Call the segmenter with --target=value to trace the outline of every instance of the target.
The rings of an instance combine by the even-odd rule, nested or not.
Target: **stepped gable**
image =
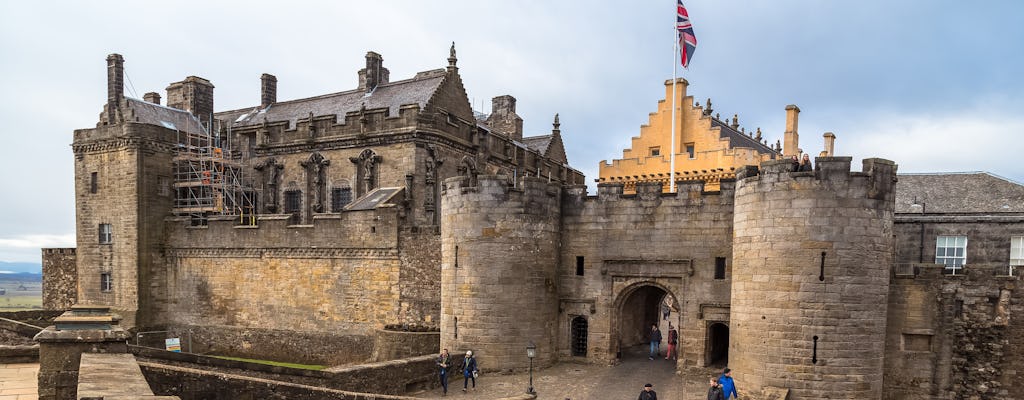
[[[896,213],[1017,213],[1024,212],[1024,185],[986,172],[961,172],[952,173],[899,174],[896,186]]]
[[[720,128],[720,138],[726,138],[730,139],[730,148],[743,147],[751,148],[763,153],[775,153],[772,149],[766,145],[757,141],[750,137],[736,130],[724,122],[719,120],[716,118],[711,118],[711,128]]]
[[[354,89],[347,91],[313,97],[275,103],[264,109],[255,107],[217,113],[216,118],[232,122],[233,127],[251,126],[260,124],[264,121],[289,121],[289,129],[294,128],[297,120],[308,118],[310,112],[317,116],[334,114],[339,116],[338,120],[343,121],[346,113],[358,111],[364,107],[368,109],[389,108],[389,116],[397,116],[400,106],[414,104],[423,109],[445,79],[447,73],[443,68],[419,73],[411,79],[381,84],[369,93],[362,89]]]
[[[125,97],[126,104],[130,112],[126,118],[131,122],[136,122],[160,126],[189,133],[201,133],[204,131],[198,119],[189,112],[152,103],[137,99]]]

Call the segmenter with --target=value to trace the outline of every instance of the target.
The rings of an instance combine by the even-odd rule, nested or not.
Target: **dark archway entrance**
[[[585,357],[587,355],[588,327],[588,322],[584,316],[576,316],[571,322],[571,352],[573,356]]]
[[[727,325],[723,323],[717,322],[708,326],[707,336],[705,365],[711,367],[724,367],[728,362],[729,334],[729,329]]]
[[[664,357],[667,350],[668,330],[668,323],[678,326],[679,317],[677,303],[674,296],[663,287],[654,283],[644,282],[635,285],[622,291],[617,302],[613,344],[618,344],[618,350],[615,356],[620,359],[637,358],[647,358],[649,353],[649,336],[652,324],[658,324],[662,337],[662,341],[659,356]],[[673,310],[667,319],[663,313],[662,303],[673,305]]]

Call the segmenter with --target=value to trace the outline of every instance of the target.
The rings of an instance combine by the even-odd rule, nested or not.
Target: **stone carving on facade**
[[[309,112],[308,127],[309,140],[310,139],[315,139],[317,135],[317,128],[315,124],[314,123],[314,116],[313,112]]]
[[[324,212],[323,192],[324,182],[324,167],[331,165],[329,160],[325,159],[319,152],[315,152],[306,160],[299,163],[304,168],[309,179],[310,188],[309,192],[312,205],[313,212],[319,213]]]
[[[424,198],[424,210],[427,218],[436,224],[439,222],[437,210],[439,189],[438,169],[444,160],[438,156],[435,146],[431,145],[427,147],[427,156],[425,160],[425,175]]]
[[[477,178],[478,172],[476,159],[468,156],[464,156],[457,170],[460,176],[463,176],[469,178],[468,182],[469,186],[473,187],[477,185]]]
[[[281,172],[285,165],[280,163],[274,158],[269,158],[260,163],[255,166],[256,170],[262,172],[263,183],[264,187],[264,209],[266,213],[276,213],[278,209],[278,190]]]
[[[356,184],[357,196],[361,197],[377,187],[377,167],[381,160],[381,157],[369,149],[362,151],[358,157],[351,157],[350,161],[357,165],[357,179]]]

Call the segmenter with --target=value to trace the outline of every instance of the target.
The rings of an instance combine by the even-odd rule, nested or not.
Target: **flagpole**
[[[673,61],[672,95],[671,110],[671,121],[670,168],[670,193],[675,193],[675,167],[676,145],[676,97],[677,65],[679,54],[679,34],[678,27],[674,25],[673,29],[676,33],[674,42]]]

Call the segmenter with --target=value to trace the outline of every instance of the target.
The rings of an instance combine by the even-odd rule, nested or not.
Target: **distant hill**
[[[42,267],[40,263],[22,262],[10,262],[0,261],[0,274],[9,273],[23,273],[42,274]]]
[[[4,273],[0,273],[0,283],[5,282],[42,282],[42,274],[38,273],[18,272],[6,272]]]

